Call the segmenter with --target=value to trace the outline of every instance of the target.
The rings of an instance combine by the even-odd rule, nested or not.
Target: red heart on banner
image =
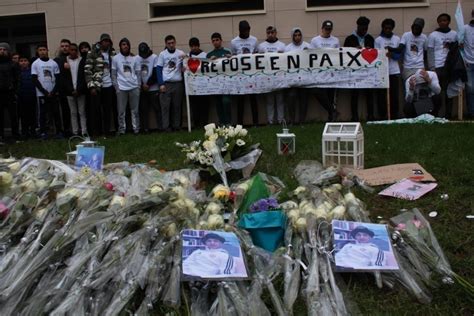
[[[202,62],[198,59],[191,58],[190,60],[189,58],[187,65],[188,63],[188,68],[189,68],[191,72],[196,73],[201,63]]]
[[[378,54],[378,50],[376,49],[363,49],[361,52],[362,57],[370,64],[375,60],[377,59]]]

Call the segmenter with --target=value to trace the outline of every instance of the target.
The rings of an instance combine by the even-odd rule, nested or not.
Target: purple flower
[[[267,199],[261,199],[253,203],[250,207],[250,212],[255,212],[266,211],[274,209],[276,209],[280,206],[275,198],[269,198]]]

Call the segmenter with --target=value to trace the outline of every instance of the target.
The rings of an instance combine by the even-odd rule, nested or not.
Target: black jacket
[[[467,77],[467,73],[463,58],[460,52],[459,46],[457,41],[455,42],[448,43],[449,51],[446,59],[445,66],[447,73],[448,81],[449,83],[457,81],[459,78],[463,83],[468,81]]]
[[[19,86],[20,69],[19,69],[18,65],[11,61],[9,57],[0,58],[0,91],[5,92],[7,91],[16,92]]]
[[[343,46],[346,47],[355,47],[355,48],[359,47],[359,41],[356,35],[352,34],[346,38]],[[374,39],[370,34],[366,34],[364,41],[365,48],[374,48]]]
[[[61,84],[60,85],[64,94],[71,97],[73,90],[74,92],[71,70],[69,69],[64,69],[64,62],[60,72],[61,76],[60,77]],[[85,78],[84,67],[85,67],[86,59],[82,58],[78,65],[77,88],[76,90],[80,96],[81,95],[86,94],[88,90]]]

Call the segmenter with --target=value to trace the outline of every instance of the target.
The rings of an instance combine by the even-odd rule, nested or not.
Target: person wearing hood
[[[451,20],[450,14],[442,13],[437,18],[438,28],[428,36],[428,69],[436,72],[442,89],[440,94],[433,96],[433,101],[434,105],[433,112],[433,116],[438,116],[444,99],[446,108],[445,109],[445,118],[450,119],[452,112],[452,99],[448,98],[446,93],[449,82],[447,66],[446,68],[445,65],[449,50],[449,43],[456,42],[457,40],[457,35],[456,31],[450,29],[449,25]]]
[[[397,119],[399,110],[399,95],[400,69],[398,61],[401,55],[400,53],[392,52],[388,50],[388,47],[397,48],[400,44],[400,37],[393,34],[393,30],[395,27],[395,21],[389,18],[383,20],[381,24],[381,33],[375,40],[375,48],[388,51],[387,52],[386,54],[389,60],[389,90],[391,119]],[[387,98],[385,89],[379,89],[378,94],[378,112],[381,119],[387,119],[387,115],[386,102]]]
[[[19,87],[17,96],[19,117],[21,123],[22,137],[25,139],[35,136],[36,122],[36,110],[37,106],[36,93],[36,89],[32,79],[30,60],[25,56],[20,56],[19,60],[20,74]]]
[[[15,97],[18,87],[20,74],[19,67],[11,60],[10,51],[10,47],[8,43],[0,43],[0,142],[3,142],[4,136],[4,117],[5,109],[9,111],[10,122],[12,130],[12,134],[13,138],[19,137],[18,124],[17,111]]]
[[[182,103],[184,95],[184,90],[182,68],[183,70],[183,59],[186,55],[183,51],[176,48],[176,38],[172,35],[167,35],[165,38],[165,42],[166,48],[158,55],[158,63],[156,68],[157,76],[160,92],[160,101],[162,122],[161,127],[163,131],[179,130],[181,127]],[[171,118],[171,129],[170,126],[170,116]]]
[[[472,10],[471,15],[472,20],[465,26],[465,32],[464,39],[462,44],[464,49],[464,59],[466,64],[466,68],[468,79],[466,86],[467,88],[467,104],[468,109],[467,118],[472,120],[474,117],[474,10]]]
[[[131,46],[130,41],[126,38],[120,39],[119,46],[120,52],[112,59],[112,80],[117,96],[118,118],[118,131],[117,135],[124,135],[126,131],[126,112],[127,104],[129,104],[133,131],[137,135],[140,131],[140,120],[139,109],[140,89],[142,81],[141,72],[141,66],[136,57],[131,54]]]
[[[239,21],[239,35],[231,40],[231,49],[233,55],[244,54],[252,54],[257,52],[257,47],[258,41],[256,37],[250,35],[251,28],[249,22],[245,20]],[[254,126],[258,126],[259,121],[258,112],[258,107],[257,98],[256,94],[250,94],[249,96],[252,115],[252,121]],[[237,98],[237,123],[243,125],[244,111],[245,99],[246,101],[246,95],[239,95],[235,98]]]
[[[82,59],[86,60],[88,52],[91,50],[91,47],[89,43],[84,41],[79,43],[79,53]]]
[[[352,47],[356,48],[361,49],[365,48],[370,49],[374,48],[374,44],[375,40],[371,35],[367,33],[370,22],[370,19],[364,16],[360,16],[356,21],[357,27],[355,31],[345,39],[343,47]],[[373,104],[374,100],[374,93],[373,89],[351,89],[351,110],[352,116],[351,120],[355,122],[359,121],[358,104],[359,95],[363,93],[366,97],[367,109],[367,120],[369,121],[374,120],[374,108]]]
[[[159,90],[156,74],[154,70],[158,63],[158,56],[152,51],[147,43],[143,42],[140,43],[138,48],[139,54],[137,57],[138,62],[140,65],[141,80],[142,84],[141,88],[139,109],[140,117],[140,122],[143,132],[149,132],[149,116],[151,108],[155,112],[155,116],[157,128],[161,130],[161,113],[159,103],[159,98],[158,94]]]
[[[306,88],[288,88],[287,98],[288,100],[287,105],[289,117],[289,123],[299,124],[305,122],[306,118],[308,97]],[[303,39],[302,31],[300,27],[296,27],[291,30],[290,35],[292,42],[285,47],[285,52],[288,52],[301,50],[310,49],[311,45],[305,41]],[[296,119],[296,112],[297,107],[299,112],[298,119]]]
[[[63,83],[69,106],[71,117],[70,117],[73,135],[79,135],[79,130],[78,113],[80,120],[80,126],[83,138],[88,136],[87,128],[86,109],[86,99],[87,87],[84,75],[84,69],[85,61],[79,54],[79,49],[76,43],[71,43],[69,49],[69,54],[66,59],[68,66],[62,75]]]
[[[205,95],[192,95],[194,96],[189,96],[193,122],[194,127],[201,127],[205,126],[208,122],[209,104],[209,96]],[[189,45],[190,51],[188,55],[190,58],[199,59],[205,59],[208,54],[200,49],[200,43],[199,38],[193,37],[189,39]]]
[[[89,132],[94,135],[109,135],[111,132],[110,120],[114,121],[114,128],[117,132],[117,119],[116,94],[113,85],[110,71],[110,67],[112,63],[112,59],[115,55],[115,51],[113,47],[113,43],[109,34],[103,33],[98,41],[87,54],[85,69],[85,75],[86,81],[91,97],[91,112],[92,124],[89,124]]]
[[[271,92],[266,94],[267,121],[268,124],[273,124],[277,121],[280,125],[284,120],[284,97],[282,89],[277,91]],[[282,42],[278,40],[277,36],[277,32],[276,28],[272,26],[268,26],[266,30],[267,37],[266,41],[263,42],[258,45],[258,53],[283,53],[285,49],[286,45]],[[277,118],[275,122],[274,117],[275,107],[276,105]]]

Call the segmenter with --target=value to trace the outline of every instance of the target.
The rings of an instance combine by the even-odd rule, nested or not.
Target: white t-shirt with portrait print
[[[258,53],[283,53],[285,50],[286,45],[282,42],[278,40],[272,43],[265,41],[259,44],[257,49]]]
[[[48,59],[48,61],[44,61],[39,58],[32,63],[31,69],[31,75],[37,75],[39,81],[44,89],[49,92],[52,92],[56,83],[55,75],[59,74],[59,68],[57,63],[52,59]],[[38,89],[36,89],[37,97],[41,97],[45,95]]]
[[[152,75],[155,70],[155,68],[158,64],[158,57],[156,54],[152,54],[146,58],[143,58],[139,56],[136,57],[140,65],[140,69],[142,84],[146,84],[149,79]],[[159,87],[157,81],[156,83],[152,85],[149,87],[149,91],[155,91],[159,90]]]
[[[183,58],[185,54],[182,50],[176,49],[172,54],[166,49],[160,53],[158,57],[158,61],[157,65],[163,68],[162,75],[163,73],[163,82],[179,82],[183,80],[182,72],[183,62]]]
[[[139,80],[136,73],[140,71],[140,64],[135,56],[125,56],[119,53],[113,57],[112,62],[112,67],[111,69],[117,71],[117,80],[118,86],[121,91],[129,91],[140,87]]]
[[[376,49],[384,49],[387,47],[391,47],[396,48],[399,46],[400,42],[400,38],[396,35],[392,35],[392,37],[390,38],[379,36],[375,39],[375,41],[374,45]],[[391,58],[389,60],[389,75],[401,74],[400,73],[400,69],[398,61]]]
[[[449,51],[448,44],[449,43],[457,41],[457,32],[452,30],[446,33],[435,31],[430,34],[428,38],[428,48],[434,48],[435,69],[436,68],[444,67],[447,56]]]
[[[103,73],[102,78],[102,87],[105,88],[111,87],[113,85],[112,81],[111,74],[110,68],[111,70],[111,65],[109,65],[109,53],[107,52],[102,52],[102,54],[104,65]]]
[[[244,39],[239,36],[238,36],[231,40],[231,48],[232,52],[234,55],[243,54],[248,54],[257,52],[257,46],[258,42],[257,38],[249,34],[249,38]]]
[[[405,45],[405,49],[403,59],[403,64],[404,68],[417,69],[424,69],[424,52],[427,48],[427,44],[428,40],[426,34],[420,34],[419,36],[415,36],[411,31],[403,34],[400,41],[401,44]]]
[[[306,49],[310,49],[312,48],[310,44],[305,41],[304,41],[299,45],[295,45],[293,42],[289,44],[285,47],[285,52],[296,51],[304,50]]]
[[[338,38],[331,35],[330,36],[326,38],[320,35],[313,38],[310,43],[313,49],[314,48],[339,48],[340,46],[340,42]]]

